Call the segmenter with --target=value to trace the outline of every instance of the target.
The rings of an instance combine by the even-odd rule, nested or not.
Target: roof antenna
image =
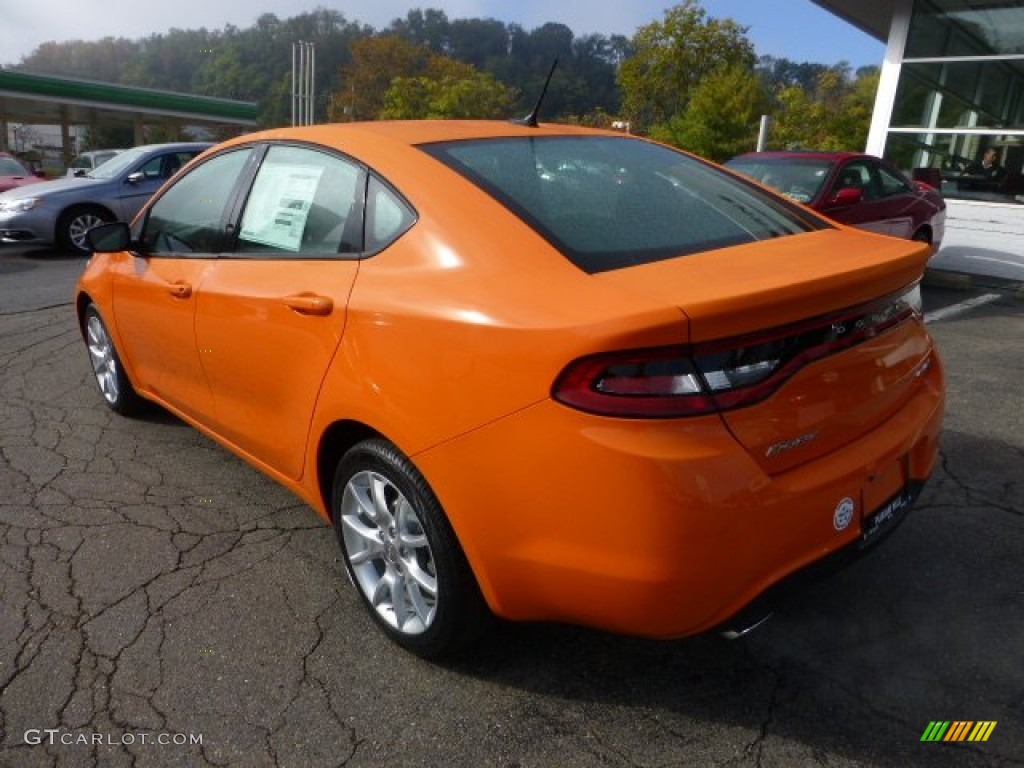
[[[556,57],[553,62],[540,95],[532,111],[526,117],[511,120],[512,123],[536,128],[538,125],[538,115],[550,83],[554,72],[558,64],[558,58]]]

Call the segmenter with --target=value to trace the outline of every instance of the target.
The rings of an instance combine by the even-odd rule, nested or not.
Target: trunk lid
[[[905,312],[901,321],[879,322],[877,332],[857,332],[889,317],[891,301],[919,282],[931,250],[924,244],[841,228],[776,239],[604,273],[594,276],[627,291],[676,305],[688,319],[689,340],[698,361],[714,353],[756,347],[768,340],[784,339],[788,349],[813,350],[796,354],[777,376],[782,383],[749,403],[722,410],[721,417],[734,436],[769,473],[780,472],[825,454],[865,434],[894,414],[908,398],[929,360],[932,344],[918,314]]]

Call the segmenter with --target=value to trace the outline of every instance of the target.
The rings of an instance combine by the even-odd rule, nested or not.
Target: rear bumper
[[[942,365],[933,351],[933,364],[924,370],[905,405],[878,428],[832,453],[782,473],[768,476],[731,436],[717,416],[655,422],[597,418],[547,401],[414,457],[446,509],[493,611],[509,619],[562,621],[640,636],[668,638],[693,634],[721,625],[777,585],[815,563],[841,562],[860,549],[863,532],[872,526],[871,517],[899,492],[916,492],[935,467],[944,406]]]
[[[908,486],[869,518],[874,521],[884,518],[875,526],[862,526],[861,536],[839,549],[795,571],[769,587],[717,628],[730,639],[744,635],[769,617],[783,600],[811,584],[826,578],[848,566],[872,549],[889,535],[903,522],[925,486],[924,480],[913,480]]]

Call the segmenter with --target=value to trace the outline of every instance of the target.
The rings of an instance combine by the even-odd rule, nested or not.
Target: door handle
[[[180,281],[171,284],[169,287],[169,291],[173,297],[182,299],[189,298],[192,294],[192,286],[188,283]]]
[[[312,315],[323,316],[329,315],[333,310],[334,305],[333,301],[330,297],[326,296],[311,294],[297,294],[283,297],[283,301],[285,305],[299,313]]]

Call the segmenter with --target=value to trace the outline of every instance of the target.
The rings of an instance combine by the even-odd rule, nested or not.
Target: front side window
[[[249,147],[226,152],[212,158],[192,169],[165,191],[148,212],[141,237],[144,251],[149,254],[174,254],[179,255],[216,253],[222,244],[227,207],[253,150]]]
[[[838,192],[840,189],[853,188],[861,191],[864,200],[870,200],[880,197],[877,179],[872,166],[867,161],[852,161],[841,170],[835,186],[834,192]]]
[[[367,176],[361,167],[341,157],[305,147],[285,145],[276,145],[269,148],[256,176],[243,213],[236,250],[241,253],[288,255],[356,253],[362,250],[363,199]]]
[[[448,142],[422,146],[424,151],[469,179],[515,213],[585,272],[598,272],[828,227],[826,223],[704,162],[662,146],[634,138],[603,136],[541,136]]]

